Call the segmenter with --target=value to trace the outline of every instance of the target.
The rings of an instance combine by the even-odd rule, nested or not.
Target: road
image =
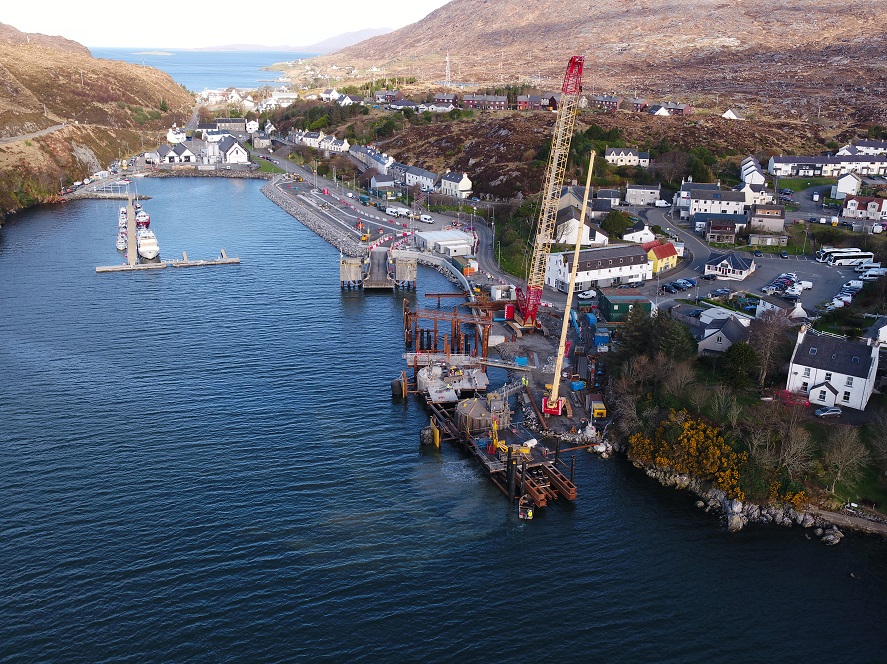
[[[16,136],[0,138],[0,144],[5,144],[25,140],[27,140],[45,135],[63,128],[67,126],[66,122],[61,124],[55,125],[39,131],[27,134]]]

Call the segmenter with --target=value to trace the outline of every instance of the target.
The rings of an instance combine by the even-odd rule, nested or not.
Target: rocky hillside
[[[94,172],[96,167],[123,153],[139,152],[142,144],[155,145],[161,132],[175,122],[182,123],[190,117],[193,101],[191,95],[166,74],[150,67],[94,58],[85,47],[64,38],[25,34],[0,23],[0,215],[47,198],[58,191],[60,181],[74,181]]]
[[[788,3],[773,3],[768,0],[697,0],[681,3],[665,0],[540,0],[530,3],[513,0],[453,0],[419,22],[384,36],[371,39],[318,60],[322,66],[378,67],[389,75],[412,75],[428,83],[444,80],[446,53],[451,57],[451,80],[485,84],[540,81],[540,88],[558,88],[569,56],[579,54],[586,56],[585,90],[700,102],[706,98],[712,104],[739,103],[761,110],[785,102],[777,112],[819,116],[828,112],[838,119],[852,111],[859,122],[876,120],[887,106],[887,33],[882,0],[860,0],[852,4],[831,0],[798,0]]]
[[[400,161],[438,172],[448,169],[469,172],[478,194],[499,198],[510,198],[519,192],[524,195],[537,193],[541,184],[540,169],[544,169],[544,162],[539,160],[551,135],[554,114],[514,112],[476,112],[473,117],[455,122],[438,122],[427,125],[407,125],[404,131],[389,139],[377,142],[377,146]],[[738,178],[738,163],[746,155],[753,154],[764,160],[775,154],[821,153],[826,147],[826,139],[815,125],[809,123],[762,120],[751,122],[728,121],[716,116],[688,118],[662,117],[631,113],[586,113],[580,115],[573,144],[577,146],[585,129],[597,125],[600,135],[616,129],[620,137],[618,144],[652,151],[675,150],[686,152],[694,148],[705,148],[715,159],[711,169],[715,177]],[[567,174],[567,180],[583,178],[573,164]],[[602,139],[594,144],[600,150],[609,143]]]

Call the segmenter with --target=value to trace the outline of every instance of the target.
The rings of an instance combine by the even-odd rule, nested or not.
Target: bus
[[[857,265],[867,262],[871,262],[875,256],[872,252],[860,251],[855,252],[836,252],[829,255],[826,261],[828,265],[840,266]]]
[[[823,247],[815,253],[816,262],[826,263],[830,254],[838,252],[859,252],[862,250],[858,248],[847,248],[827,247]]]

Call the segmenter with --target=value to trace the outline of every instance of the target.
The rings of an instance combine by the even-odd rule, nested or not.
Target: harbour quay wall
[[[323,218],[297,199],[282,193],[276,185],[280,178],[276,178],[261,187],[262,193],[273,202],[296,219],[345,255],[355,257],[366,256],[368,252],[367,247],[354,238],[349,236],[340,226]]]

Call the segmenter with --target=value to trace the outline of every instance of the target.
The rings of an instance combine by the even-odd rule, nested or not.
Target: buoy
[[[400,378],[396,378],[391,381],[391,390],[393,399],[400,399],[404,397],[404,387],[403,382]]]

